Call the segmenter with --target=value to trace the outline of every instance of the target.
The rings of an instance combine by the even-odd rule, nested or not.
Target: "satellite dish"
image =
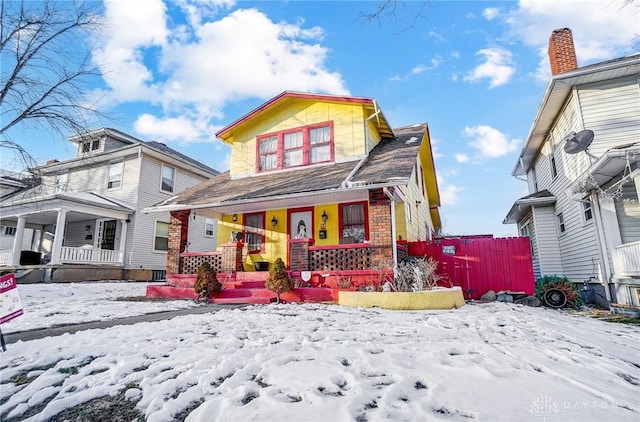
[[[582,151],[586,151],[589,146],[594,138],[594,131],[586,129],[581,131],[577,133],[572,132],[564,138],[565,143],[564,146],[564,151],[568,154],[574,154]]]

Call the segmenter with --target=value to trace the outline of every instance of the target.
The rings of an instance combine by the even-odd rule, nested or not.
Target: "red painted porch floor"
[[[263,286],[269,274],[268,272],[239,272],[231,275],[218,274],[218,279],[223,285],[223,290],[211,296],[209,302],[217,304],[245,303],[250,304],[267,304],[276,301],[276,294]],[[180,275],[169,275],[165,285],[147,285],[146,297],[155,298],[184,299],[197,299],[194,287],[196,274],[184,274]],[[330,288],[299,288],[281,294],[281,301],[290,302],[338,302],[338,289]]]

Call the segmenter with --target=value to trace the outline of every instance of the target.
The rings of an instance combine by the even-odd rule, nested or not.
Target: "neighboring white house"
[[[516,177],[526,176],[530,194],[515,201],[503,223],[518,223],[519,234],[531,237],[535,276],[563,275],[596,293],[595,300],[606,307],[611,303],[635,306],[640,305],[640,143],[640,54],[578,68],[571,31],[565,28],[552,32],[549,48],[552,75],[525,144],[512,173]]]
[[[0,223],[13,239],[10,248],[3,242],[0,254],[0,265],[18,268],[21,264],[33,264],[34,255],[56,271],[51,279],[86,280],[121,278],[139,280],[163,279],[166,266],[169,223],[169,213],[148,215],[139,212],[219,173],[215,170],[158,142],[145,142],[114,129],[104,128],[70,138],[77,146],[76,158],[63,161],[52,160],[37,169],[41,176],[41,185],[4,197],[0,203]],[[194,214],[190,227],[190,251],[213,251],[216,247],[216,221]]]

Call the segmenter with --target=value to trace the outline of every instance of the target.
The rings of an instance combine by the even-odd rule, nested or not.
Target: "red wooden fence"
[[[409,242],[409,256],[430,256],[439,261],[438,272],[447,276],[452,285],[461,287],[466,299],[478,299],[489,290],[500,291],[515,291],[534,294],[535,285],[529,237],[496,238],[485,236],[470,236],[457,238],[442,238],[429,243],[423,242]]]

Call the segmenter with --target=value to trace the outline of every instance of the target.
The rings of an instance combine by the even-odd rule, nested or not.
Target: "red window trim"
[[[276,132],[263,134],[256,137],[256,162],[255,167],[257,173],[261,173],[299,167],[335,161],[335,153],[334,121],[326,121],[324,122],[316,123]],[[326,127],[327,125],[330,131],[330,139],[329,143],[330,149],[330,160],[313,163],[310,162],[310,154],[311,146],[309,133],[311,129]],[[284,167],[284,135],[302,131],[303,135],[303,163],[300,165]],[[277,165],[274,169],[260,170],[260,143],[262,139],[273,137],[277,135]],[[319,146],[324,144],[315,144]]]
[[[249,254],[256,254],[265,252],[265,232],[266,216],[266,212],[254,212],[250,213],[243,213],[243,225],[245,233],[244,236],[245,243],[247,240],[247,232],[248,234],[247,227],[248,227],[246,222],[247,216],[254,215],[260,215],[262,218],[262,229],[257,229],[261,231],[261,249],[259,250],[248,251]]]
[[[365,221],[364,219],[365,231],[365,240],[370,241],[369,221],[368,202],[366,201],[356,201],[358,202],[340,203],[338,207],[339,226],[338,239],[342,238],[343,228],[343,207],[353,205],[358,205],[362,204],[364,207],[364,215]]]

